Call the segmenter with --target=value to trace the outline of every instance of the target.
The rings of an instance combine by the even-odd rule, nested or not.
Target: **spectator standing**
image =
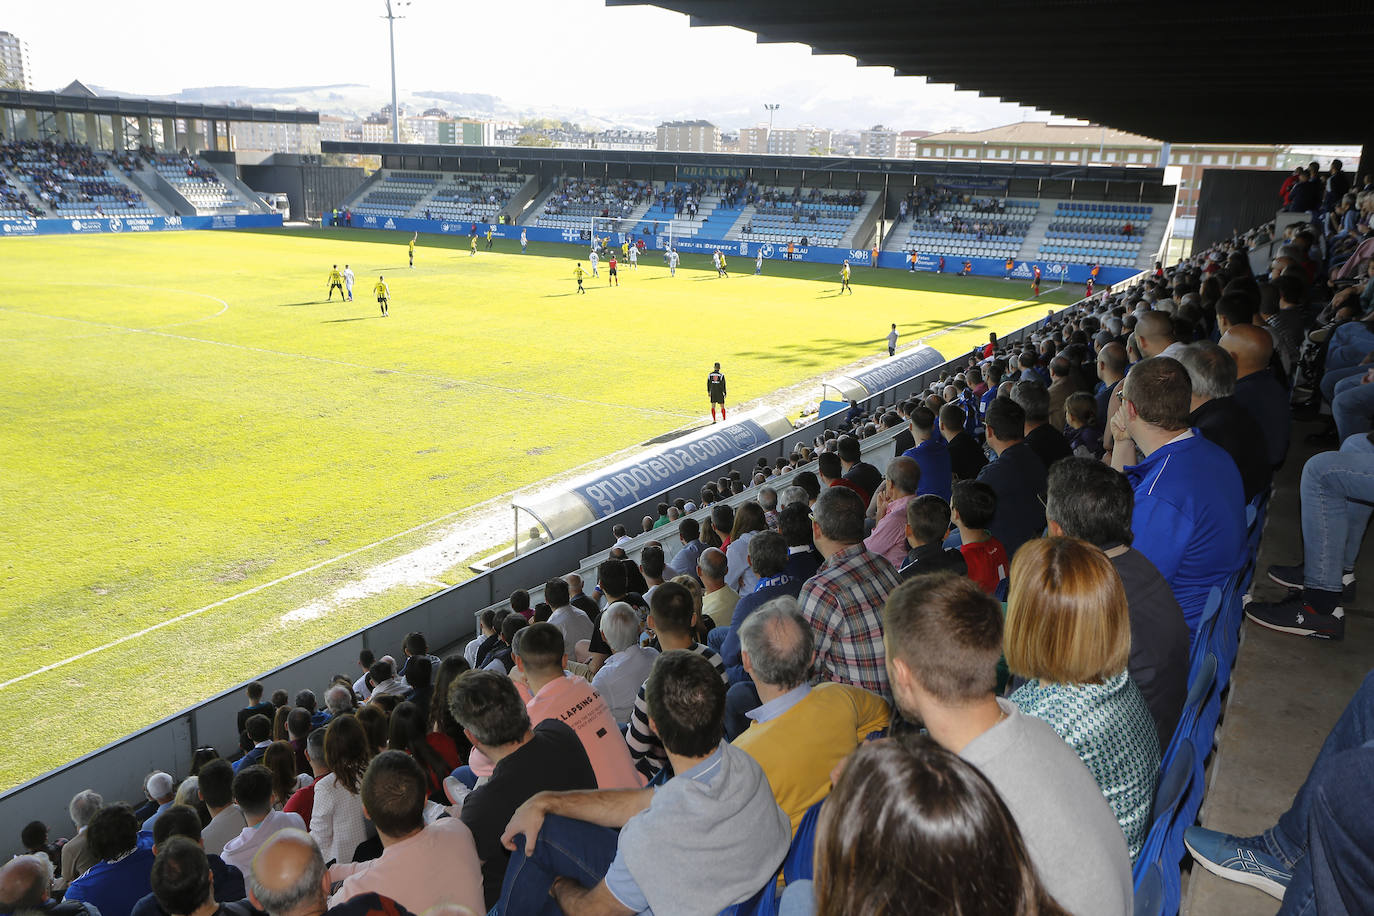
[[[1009,398],[995,398],[988,407],[985,426],[988,445],[997,456],[979,474],[976,480],[991,487],[996,496],[996,510],[990,525],[990,532],[1004,547],[1008,556],[1013,558],[1022,543],[1041,534],[1044,528],[1043,502],[1047,485],[1047,473],[1044,463],[1024,440],[1025,413],[1021,406]]]

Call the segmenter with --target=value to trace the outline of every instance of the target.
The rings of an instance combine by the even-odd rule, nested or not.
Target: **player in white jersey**
[[[762,246],[760,246],[756,256],[756,266],[755,275],[761,275],[762,268],[764,259]]]
[[[719,277],[721,273],[721,254],[718,249],[712,252],[712,263],[717,272]]]
[[[526,230],[522,228],[520,239],[522,254],[526,253],[528,241],[527,237]]]
[[[628,252],[628,259],[632,269],[637,271],[638,251],[637,246],[631,245]]]
[[[679,262],[679,256],[675,249],[669,249],[667,257],[670,270],[670,276],[675,277],[676,269]]]
[[[589,260],[592,277],[599,277],[598,265],[599,263],[599,256],[594,247],[589,254]]]
[[[348,301],[353,301],[353,290],[355,279],[354,273],[346,263],[343,273],[343,277]]]

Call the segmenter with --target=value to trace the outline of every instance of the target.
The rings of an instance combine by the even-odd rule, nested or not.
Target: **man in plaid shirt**
[[[862,687],[892,700],[885,667],[881,612],[889,592],[901,582],[896,570],[883,556],[868,551],[863,543],[866,506],[854,491],[840,486],[823,490],[813,507],[811,518],[815,545],[825,558],[816,574],[803,585],[799,600],[802,614],[816,633],[816,656],[813,673],[822,679]]]

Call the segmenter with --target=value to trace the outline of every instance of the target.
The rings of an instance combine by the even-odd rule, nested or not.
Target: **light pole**
[[[764,153],[771,151],[772,145],[773,121],[775,112],[781,108],[780,103],[764,103],[765,108],[769,114],[769,133],[766,141]]]
[[[396,15],[393,10],[393,0],[385,0],[386,8],[386,16],[389,26],[391,81],[391,105],[392,143],[399,143],[399,131],[395,51],[394,32],[394,20],[405,17]],[[397,0],[394,6],[398,9],[410,5],[409,0]]]

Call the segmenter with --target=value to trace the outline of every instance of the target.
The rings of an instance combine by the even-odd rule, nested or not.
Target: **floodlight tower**
[[[386,14],[384,18],[388,20],[390,45],[391,107],[392,142],[399,143],[399,131],[394,30],[395,19],[406,18],[395,14],[395,10],[410,6],[410,0],[385,0]]]
[[[782,107],[780,103],[764,103],[764,107],[769,113],[769,130],[771,135],[773,127],[774,113]]]

